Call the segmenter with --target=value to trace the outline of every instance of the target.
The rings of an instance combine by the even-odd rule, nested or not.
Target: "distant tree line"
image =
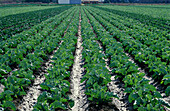
[[[48,3],[53,2],[58,3],[58,0],[23,0],[26,2],[37,2]]]
[[[25,2],[36,2],[49,3],[51,2],[58,3],[58,0],[0,0],[0,3],[5,3],[18,2],[18,3]]]
[[[104,3],[170,3],[170,1],[168,0],[104,0]]]
[[[132,3],[136,1],[137,0],[106,0],[103,2],[108,3]]]

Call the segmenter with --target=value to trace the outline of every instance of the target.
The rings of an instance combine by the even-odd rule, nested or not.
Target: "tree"
[[[132,3],[136,0],[129,0],[130,3]]]
[[[110,0],[104,0],[104,3],[111,3]]]
[[[50,3],[52,1],[48,0],[24,0],[27,2],[39,2],[46,3]]]

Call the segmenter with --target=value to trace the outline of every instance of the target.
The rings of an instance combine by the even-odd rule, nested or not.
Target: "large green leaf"
[[[62,103],[59,101],[57,100],[52,103],[50,105],[51,108],[58,109],[59,108],[60,110],[60,108],[64,110],[68,108]]]
[[[8,108],[10,108],[15,111],[16,109],[15,104],[10,101],[6,101],[3,103],[3,107]]]
[[[139,97],[138,96],[138,95],[134,93],[131,93],[128,98],[128,99],[130,103]]]
[[[74,105],[74,101],[72,100],[69,101],[69,106],[72,108]]]

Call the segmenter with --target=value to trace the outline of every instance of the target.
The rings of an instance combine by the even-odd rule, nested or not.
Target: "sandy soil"
[[[4,87],[1,83],[0,85],[0,92],[1,94],[4,90]]]
[[[53,54],[57,51],[59,47],[57,47],[56,50],[54,50],[52,55],[50,57],[49,55],[49,60],[46,62],[44,64],[41,68],[39,75],[34,81],[34,82],[33,86],[29,87],[29,89],[26,96],[24,96],[22,101],[20,105],[18,106],[18,110],[21,111],[32,111],[33,109],[33,107],[37,101],[38,97],[41,93],[41,89],[40,84],[44,82],[45,80],[45,76],[43,75],[47,74],[47,70],[51,65],[52,60],[51,60],[53,56]],[[62,42],[60,42],[59,44],[60,46]]]
[[[81,67],[84,63],[82,61],[82,54],[81,54],[83,49],[82,45],[81,28],[81,13],[79,16],[80,20],[79,18],[79,28],[78,33],[77,46],[75,54],[74,64],[72,69],[71,82],[71,94],[72,92],[71,98],[74,100],[75,104],[72,109],[72,111],[86,111],[88,106],[87,100],[87,96],[84,94],[85,88],[85,82],[82,83],[80,82],[84,72],[84,68],[82,67]]]
[[[41,89],[40,84],[43,83],[43,82],[45,79],[43,71],[40,75],[40,76],[37,77],[34,82],[33,86],[29,88],[29,90],[26,96],[23,97],[23,102],[18,106],[18,110],[23,111],[29,111],[33,110],[33,107],[37,101],[37,99],[41,92],[40,89]]]
[[[110,90],[112,92],[118,96],[119,98],[120,99],[114,98],[112,98],[112,104],[114,104],[117,108],[119,111],[125,111],[132,110],[132,106],[130,106],[130,103],[128,101],[128,97],[126,93],[124,93],[124,90],[122,82],[121,84],[120,81],[115,79],[115,76],[117,75],[112,74],[112,71],[112,70],[109,66],[108,61],[109,63],[109,59],[102,58],[104,59],[106,64],[106,68],[110,71],[110,75],[111,73],[112,75],[111,79],[111,81],[108,85],[108,87]],[[102,46],[101,42],[97,41],[98,45],[99,43],[100,48],[102,48]],[[102,52],[105,56],[105,52],[103,51]]]

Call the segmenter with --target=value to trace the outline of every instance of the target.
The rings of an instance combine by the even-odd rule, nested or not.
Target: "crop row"
[[[53,11],[59,8],[62,8],[60,7],[56,7],[54,8],[47,9],[41,10],[33,11],[25,13],[16,14],[3,17],[1,17],[1,23],[0,21],[1,27],[0,27],[1,29],[5,28],[18,24],[22,23],[23,22],[27,22],[24,20],[29,20],[36,19],[36,17],[40,17],[42,16],[44,17],[45,12],[50,12],[49,11],[55,12]],[[57,15],[55,14],[57,13],[53,13],[53,16]],[[45,13],[47,14],[49,13]],[[40,14],[42,15],[39,15]],[[33,15],[35,16],[32,16]]]
[[[161,37],[161,35],[160,35],[149,33],[149,36],[144,35],[141,31],[143,31],[144,28],[137,30],[129,28],[128,28],[122,23],[121,23],[117,20],[110,20],[110,18],[116,18],[116,16],[109,16],[108,14],[106,18],[106,12],[100,13],[101,11],[102,10],[98,11],[100,10],[95,10],[97,13],[99,15],[104,19],[111,23],[112,24],[116,27],[117,27],[122,31],[123,31],[132,37],[136,40],[140,41],[138,42],[144,44],[145,46],[146,47],[151,50],[152,51],[150,51],[152,55],[156,55],[156,57],[160,57],[162,61],[167,63],[168,66],[170,62],[170,58],[169,56],[170,52],[169,52],[170,47],[169,40],[168,41],[165,37]],[[124,21],[123,19],[122,21]],[[127,22],[126,20],[125,22]],[[132,23],[131,25],[133,25]]]
[[[23,33],[17,34],[7,40],[5,40],[1,41],[0,48],[0,54],[4,54],[7,50],[8,52],[8,48],[16,47],[18,43],[19,45],[20,41],[26,41],[28,37],[29,38],[31,36],[32,36],[41,31],[42,31],[45,26],[51,23],[55,20],[55,17],[53,17],[43,22],[42,23],[35,26],[30,29],[30,30],[22,32]],[[65,10],[65,12],[63,14],[67,12]]]
[[[91,12],[92,15],[108,30],[116,39],[122,43],[125,50],[126,51],[132,55],[137,62],[144,65],[145,66],[147,66],[147,70],[152,74],[152,77],[162,82],[165,80],[164,83],[165,87],[169,84],[168,80],[169,82],[168,76],[170,73],[170,65],[167,64],[169,63],[163,62],[161,60],[161,58],[157,57],[156,58],[156,54],[152,53],[153,50],[149,48],[145,45],[140,42],[141,41],[136,40],[129,35],[122,31],[112,24],[106,20],[102,18],[103,17],[97,15],[97,14],[93,12],[93,13]],[[169,53],[169,51],[165,52],[168,53]],[[167,57],[168,59],[168,54]]]
[[[0,67],[1,76],[2,78],[2,74],[5,75],[9,74],[9,72],[13,71],[11,70],[17,67],[20,63],[29,53],[33,53],[40,44],[41,43],[46,39],[53,30],[53,29],[57,28],[57,27],[65,18],[66,17],[70,14],[71,10],[70,10],[67,12],[68,13],[64,12],[55,17],[58,17],[57,21],[55,20],[56,18],[51,19],[46,21],[41,24],[34,27],[29,30],[15,36],[16,38],[17,39],[13,39],[11,38],[10,40],[2,42],[5,44],[2,49],[6,50],[4,51],[5,53],[1,55],[1,60],[0,58],[1,63],[2,63]],[[43,52],[41,52],[42,57],[45,59],[45,56],[43,56]],[[48,48],[49,51],[47,52],[51,52],[51,50],[52,49]],[[48,22],[51,21],[51,23]],[[40,46],[39,48],[41,48]]]
[[[159,40],[159,44],[160,43],[165,46],[166,44],[166,46],[170,46],[168,43],[168,41],[170,38],[169,34],[168,33],[164,31],[160,31],[160,30],[149,26],[145,26],[145,24],[140,23],[136,21],[133,19],[129,18],[125,18],[116,14],[114,14],[110,12],[105,11],[93,8],[93,11],[97,11],[96,13],[100,15],[104,19],[110,22],[115,25],[115,26],[121,30],[127,31],[125,32],[127,33],[134,37],[143,43],[149,46],[153,45],[151,44],[156,44]],[[99,11],[101,11],[104,13],[99,13]],[[106,15],[107,13],[107,17]],[[140,36],[140,40],[139,38]],[[151,41],[152,39],[152,43]]]
[[[48,74],[45,75],[46,79],[41,85],[43,92],[38,98],[38,100],[35,106],[34,107],[34,111],[45,110],[43,111],[56,110],[65,110],[70,108],[74,106],[74,101],[70,99],[69,95],[68,95],[70,92],[70,80],[69,80],[72,69],[71,69],[73,65],[74,61],[74,55],[76,47],[77,39],[76,34],[77,36],[78,31],[79,21],[79,14],[78,7],[75,13],[75,14],[75,15],[71,23],[70,24],[68,29],[67,32],[62,39],[63,42],[62,43],[59,47],[59,48],[55,53],[52,59],[53,60],[52,65],[52,67],[49,67],[48,70]]]
[[[81,12],[82,20],[81,24],[82,28],[82,33],[83,43],[82,60],[83,58],[85,63],[83,67],[85,68],[85,74],[82,79],[81,82],[86,81],[85,84],[86,82],[85,90],[86,88],[85,94],[87,95],[88,99],[91,103],[93,106],[98,104],[99,106],[102,104],[106,104],[111,101],[112,96],[113,97],[116,97],[116,95],[112,95],[114,94],[108,90],[107,85],[111,80],[111,75],[109,74],[109,70],[105,67],[106,65],[104,59],[104,54],[101,53],[101,50],[98,43],[97,44],[96,39],[95,34],[94,34],[90,24],[89,25],[88,20],[83,10],[82,8]]]
[[[47,74],[45,74],[45,81],[40,85],[42,93],[40,94],[34,107],[34,111],[45,110],[43,111],[56,110],[69,110],[74,106],[74,102],[70,97],[71,92],[70,91],[70,79],[76,48],[78,31],[81,24],[81,31],[83,42],[82,59],[85,63],[81,66],[85,69],[83,77],[80,81],[85,83],[85,93],[87,96],[91,106],[95,106],[108,105],[108,102],[111,102],[112,98],[119,98],[109,90],[107,86],[111,81],[111,76],[110,72],[106,67],[106,63],[105,59],[109,59],[108,64],[116,78],[117,78],[124,83],[125,92],[128,93],[128,101],[133,104],[133,109],[143,111],[148,110],[163,111],[165,106],[170,107],[163,101],[161,95],[153,85],[149,84],[150,80],[145,79],[145,73],[140,73],[139,68],[135,63],[131,61],[129,56],[125,53],[128,53],[138,64],[142,64],[147,71],[156,79],[161,81],[167,88],[165,92],[169,96],[170,87],[168,87],[170,78],[168,78],[170,73],[169,54],[169,41],[167,33],[162,34],[159,32],[149,30],[146,26],[142,28],[149,33],[140,31],[143,25],[136,26],[138,22],[128,18],[124,20],[121,16],[92,7],[73,7],[68,10],[35,26],[30,29],[5,40],[1,41],[0,50],[0,83],[5,87],[3,92],[0,95],[0,110],[17,110],[17,109],[13,100],[20,99],[27,94],[28,87],[32,85],[36,77],[40,72],[41,66],[49,59],[49,55],[53,55],[51,62],[51,66],[47,68]],[[130,20],[130,24],[126,23]],[[158,47],[154,47],[155,43]],[[162,36],[161,39],[157,36]]]
[[[51,8],[55,8],[58,6],[42,6],[36,5],[38,6],[34,5],[36,6],[27,6],[29,5],[25,6],[22,6],[22,8],[19,4],[18,6],[16,5],[17,6],[14,5],[10,7],[11,6],[3,6],[1,5],[0,13],[1,13],[0,17],[3,17],[11,15],[19,14],[28,12],[42,10]]]
[[[118,10],[132,13],[146,15],[150,16],[154,18],[167,19],[169,19],[170,18],[167,14],[169,10],[168,11],[168,6],[164,5],[166,6],[159,5],[159,6],[152,5],[146,6],[147,5],[143,6],[145,5],[141,6],[138,5],[134,6],[135,5],[131,6],[123,6],[113,5],[115,6],[111,6],[111,8]]]
[[[12,103],[13,100],[21,97],[24,95],[26,95],[26,91],[28,87],[33,81],[35,78],[35,74],[37,74],[39,69],[44,61],[48,59],[48,55],[50,54],[58,47],[62,37],[67,27],[71,20],[71,16],[72,18],[74,15],[74,8],[70,9],[65,15],[65,12],[62,16],[62,13],[54,18],[56,22],[52,24],[49,24],[43,28],[47,30],[40,33],[39,32],[39,36],[36,38],[32,38],[29,40],[37,40],[32,42],[34,42],[39,41],[38,42],[42,40],[40,39],[44,39],[42,43],[34,47],[36,48],[34,48],[35,51],[31,53],[28,53],[25,58],[21,57],[23,58],[19,61],[19,69],[16,69],[18,70],[12,72],[13,74],[6,78],[1,79],[1,84],[3,84],[5,88],[4,89],[4,93],[3,91],[0,95],[0,107],[3,107],[6,111],[6,109],[11,108],[12,110],[16,110],[14,103]],[[24,51],[27,49],[23,50],[19,49],[16,48],[12,54],[16,52],[21,52],[20,56],[16,58],[16,59],[20,59],[19,57],[22,56],[25,54],[20,51]],[[24,44],[26,45],[21,48],[27,48],[31,50],[33,48],[31,47],[25,47],[30,44]],[[62,23],[60,21],[64,19],[65,19]],[[11,57],[15,57],[18,55],[14,55]],[[1,65],[6,65],[5,63]],[[3,71],[5,70],[0,69]],[[57,28],[54,27],[57,26]]]
[[[115,14],[109,11],[107,11],[103,9],[104,12],[108,14],[107,16],[109,15],[112,19],[109,20],[113,20],[114,23],[118,22],[117,23],[116,25],[120,25],[121,26],[116,26],[121,29],[125,29],[127,30],[129,34],[133,34],[131,29],[130,31],[129,28],[133,29],[133,31],[137,31],[140,34],[144,35],[149,36],[155,40],[159,39],[160,40],[168,39],[169,41],[170,37],[168,31],[162,31],[162,30],[152,26],[147,25],[139,21],[132,18],[125,17],[117,14]],[[108,21],[108,18],[107,19]]]
[[[97,8],[105,10],[113,13],[116,14],[126,17],[132,18],[136,20],[138,20],[143,23],[148,25],[151,26],[158,28],[158,29],[168,31],[170,28],[169,24],[168,26],[169,20],[158,18],[154,18],[150,16],[146,15],[132,13],[118,10],[114,9],[111,7],[106,7],[108,6],[102,7],[98,7],[97,5]]]
[[[138,66],[137,66],[129,60],[130,58],[126,55],[124,51],[123,44],[114,39],[114,35],[110,35],[100,23],[88,12],[89,10],[89,8],[88,7],[88,11],[85,8],[85,11],[89,19],[92,26],[93,26],[94,30],[97,35],[97,40],[101,41],[103,45],[106,55],[106,58],[110,58],[109,65],[110,68],[112,68],[112,73],[116,74],[118,79],[119,78],[124,82],[125,86],[124,86],[126,90],[124,91],[126,92],[130,95],[128,96],[130,104],[131,103],[133,103],[134,109],[143,110],[155,110],[159,109],[160,110],[164,110],[162,104],[165,105],[165,103],[159,98],[162,98],[159,92],[157,92],[155,87],[154,86],[149,84],[149,80],[147,80],[143,78],[145,75],[144,73],[139,73]]]
[[[6,16],[7,17],[2,17],[0,23],[0,40],[6,40],[6,39],[11,37],[16,34],[22,32],[24,30],[28,29],[37,24],[42,22],[43,21],[60,13],[64,11],[65,10],[69,9],[71,7],[58,7],[56,8],[52,8],[43,10],[35,11],[19,14]]]
[[[55,26],[55,21],[54,23],[55,17],[54,17],[52,18],[51,18],[43,22],[42,23],[35,26],[30,29],[30,30],[22,32],[22,33],[14,35],[14,36],[6,40],[1,41],[0,44],[1,42],[0,47],[0,54],[3,54],[7,52],[10,48],[14,48],[17,47],[18,44],[22,42],[29,41],[29,38],[33,37],[31,36],[35,36],[40,32],[45,31],[44,28],[45,27],[50,24],[54,24],[52,25]],[[68,13],[66,14],[66,10],[63,14],[63,17],[65,13],[66,15],[65,15],[66,17]]]
[[[42,89],[45,91],[39,96],[37,104],[33,107],[35,111],[42,110],[59,110],[63,109],[64,110],[68,109],[74,105],[72,100],[71,100],[67,94],[69,93],[70,85],[70,84],[68,80],[70,76],[70,67],[73,65],[74,61],[74,55],[76,40],[77,40],[75,36],[78,30],[78,22],[77,17],[74,17],[73,22],[74,24],[70,26],[66,35],[68,35],[68,36],[64,36],[64,39],[62,44],[54,55],[53,60],[53,64],[52,62],[53,67],[49,68],[48,73],[46,76],[46,80],[45,82],[41,84]],[[82,79],[81,82],[86,81],[86,90],[85,94],[88,96],[88,100],[94,105],[95,104],[105,104],[109,102],[114,95],[110,92],[109,92],[107,88],[107,84],[111,81],[110,79],[111,75],[109,75],[109,71],[105,68],[105,62],[103,59],[104,55],[100,52],[101,50],[99,46],[95,40],[95,36],[90,26],[90,24],[87,25],[88,20],[83,11],[84,10],[81,10],[82,22],[81,21],[82,32],[82,36],[84,40],[83,42],[83,46],[84,48],[82,54],[82,59],[84,59],[85,63],[83,66],[86,69],[85,74]],[[74,30],[72,29],[74,26]],[[78,12],[77,15],[78,17]],[[68,39],[69,36],[69,40]]]

